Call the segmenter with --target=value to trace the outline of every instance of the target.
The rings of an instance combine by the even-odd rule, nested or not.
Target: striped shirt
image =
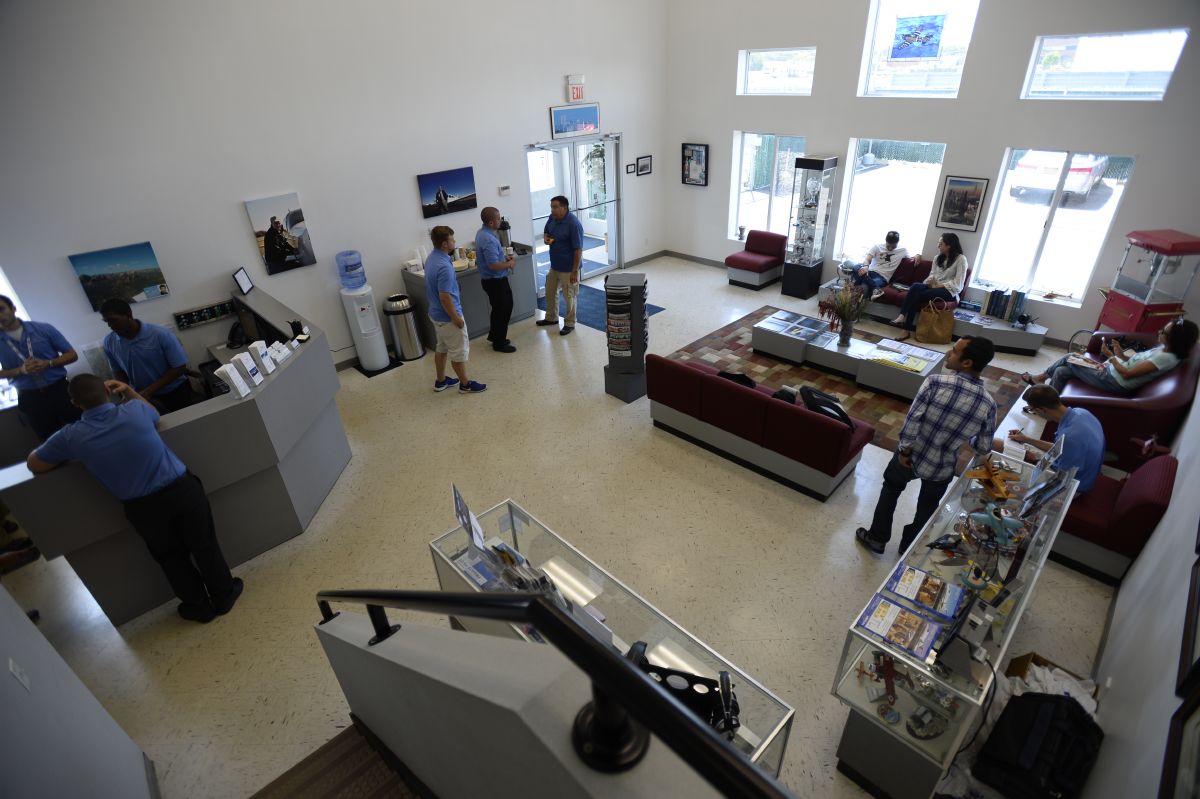
[[[971,443],[978,454],[990,452],[996,425],[996,404],[986,391],[980,378],[970,373],[956,372],[952,374],[934,374],[924,382],[913,402],[899,436],[900,448],[911,448],[914,475],[925,480],[946,480],[953,476],[959,448],[964,443]]]

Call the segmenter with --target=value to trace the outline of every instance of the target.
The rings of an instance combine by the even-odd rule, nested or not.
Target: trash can
[[[419,359],[425,355],[425,349],[417,329],[415,317],[415,310],[407,294],[393,294],[388,297],[384,307],[384,313],[387,318],[396,355],[399,359],[407,361]]]

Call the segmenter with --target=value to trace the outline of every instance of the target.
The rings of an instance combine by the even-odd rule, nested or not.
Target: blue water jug
[[[336,260],[339,277],[343,288],[350,289],[359,288],[366,284],[365,271],[362,264],[361,252],[348,250],[337,253]]]

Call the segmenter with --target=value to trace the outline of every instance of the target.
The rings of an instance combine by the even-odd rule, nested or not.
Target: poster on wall
[[[170,292],[165,279],[149,241],[140,243],[69,256],[69,260],[93,309],[98,312],[102,304],[109,298],[117,298],[133,304],[165,296]]]
[[[460,168],[418,175],[417,179],[423,215],[427,219],[432,217],[477,208],[477,199],[472,167]]]
[[[906,60],[935,59],[939,57],[945,15],[926,15],[920,16],[897,18],[895,33],[889,56],[890,60]]]
[[[550,107],[552,139],[569,138],[596,134],[600,132],[599,112],[598,103]]]
[[[245,207],[262,257],[268,273],[272,275],[309,265],[315,264],[316,260],[304,215],[297,192],[244,202]]]
[[[988,179],[952,176],[947,176],[945,180],[940,210],[936,227],[970,231],[976,231],[979,223],[979,215],[989,182]]]

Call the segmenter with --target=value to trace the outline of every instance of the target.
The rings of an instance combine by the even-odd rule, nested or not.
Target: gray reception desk
[[[162,417],[158,428],[165,442],[203,483],[213,509],[218,538],[229,565],[235,566],[303,532],[349,461],[352,453],[334,400],[340,386],[324,332],[309,323],[311,337],[243,400],[225,394]],[[63,555],[115,626],[134,618],[174,597],[167,581],[124,516],[121,503],[105,491],[80,464],[73,462],[35,478],[22,462],[0,469],[0,496],[47,559]],[[256,287],[247,295],[234,297],[253,315],[284,332],[298,315]]]

